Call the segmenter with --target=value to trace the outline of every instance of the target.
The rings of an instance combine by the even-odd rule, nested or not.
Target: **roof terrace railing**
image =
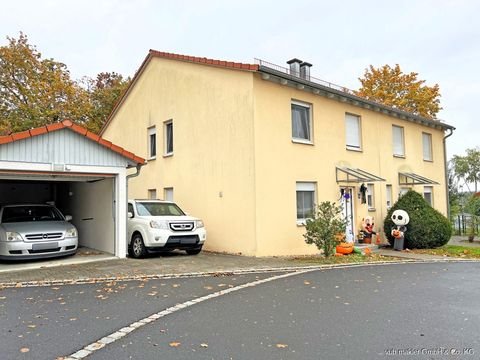
[[[290,71],[290,69],[256,58],[254,58],[255,64],[262,66],[267,67],[274,70],[300,79],[307,80],[320,85],[331,88],[335,90],[340,91],[347,93],[351,95],[356,95],[354,91],[350,89],[330,82],[317,78],[311,76],[307,79],[302,78],[299,73]]]

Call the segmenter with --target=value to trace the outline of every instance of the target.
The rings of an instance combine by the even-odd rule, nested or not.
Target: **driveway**
[[[404,264],[293,272],[136,281],[45,287],[11,288],[0,291],[0,331],[3,359],[54,359],[58,357],[100,359],[382,359],[476,359],[480,351],[480,341],[478,337],[480,264],[475,263]]]

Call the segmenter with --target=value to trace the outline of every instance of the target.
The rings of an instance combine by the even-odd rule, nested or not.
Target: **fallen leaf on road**
[[[178,347],[182,344],[179,342],[170,342],[169,345],[171,347]]]
[[[277,346],[275,347],[280,348],[286,348],[289,346],[286,344],[282,344],[280,343],[275,345]]]
[[[20,350],[21,353],[26,353],[30,351],[30,349],[26,347],[22,348]]]

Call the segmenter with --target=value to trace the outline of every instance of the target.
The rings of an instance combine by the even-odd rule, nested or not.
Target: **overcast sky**
[[[295,0],[289,1],[233,1],[89,0],[2,0],[0,14],[0,46],[7,43],[6,36],[17,37],[22,30],[44,55],[66,63],[74,79],[78,79],[85,75],[92,76],[102,71],[113,71],[132,76],[150,49],[218,59],[251,63],[255,57],[284,66],[288,59],[296,57],[313,64],[312,76],[354,89],[360,86],[358,79],[369,65],[400,64],[404,72],[414,71],[430,85],[438,83],[441,89],[443,110],[437,116],[458,129],[447,141],[449,157],[454,154],[463,155],[465,149],[480,145],[480,121],[476,107],[480,97],[480,2],[475,0],[375,1],[368,0],[318,1]]]

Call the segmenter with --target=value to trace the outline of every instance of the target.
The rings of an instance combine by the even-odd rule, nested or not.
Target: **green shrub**
[[[390,244],[393,245],[394,241],[391,231],[395,226],[391,218],[392,213],[398,209],[405,210],[409,215],[410,221],[407,225],[407,230],[405,233],[405,247],[412,249],[436,248],[442,246],[448,242],[452,234],[452,227],[448,219],[439,212],[431,207],[423,198],[420,194],[412,190],[410,190],[398,200],[388,212],[384,222],[384,227],[387,238]]]
[[[306,219],[306,234],[304,234],[305,242],[308,244],[315,244],[319,250],[323,250],[324,255],[328,257],[335,254],[335,248],[337,244],[337,239],[339,234],[345,234],[346,222],[342,214],[342,208],[328,201],[320,203],[315,211],[313,219]]]

